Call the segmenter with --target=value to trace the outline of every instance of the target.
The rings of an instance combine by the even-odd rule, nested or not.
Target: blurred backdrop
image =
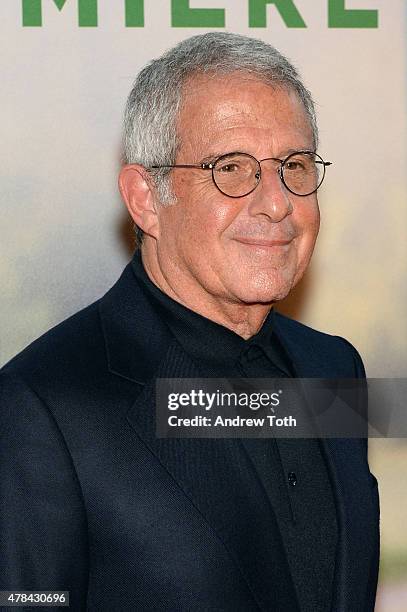
[[[407,345],[406,310],[407,226],[406,197],[407,126],[406,117],[406,36],[407,14],[404,0],[302,0],[271,2],[252,0],[23,0],[2,0],[0,5],[1,131],[0,199],[1,205],[0,365],[49,328],[98,297],[112,285],[130,256],[134,245],[132,231],[117,191],[122,116],[125,100],[138,70],[148,61],[183,38],[212,29],[227,30],[255,36],[273,44],[296,65],[316,100],[321,136],[320,154],[333,162],[320,195],[322,229],[311,267],[304,281],[280,309],[317,329],[346,337],[359,349],[370,377],[405,377]],[[381,495],[382,558],[378,612],[396,612],[407,609],[407,537],[405,527],[407,492],[407,446],[404,440],[372,440],[370,446],[371,469],[378,476]]]

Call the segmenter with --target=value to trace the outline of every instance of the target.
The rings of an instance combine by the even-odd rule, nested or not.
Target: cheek
[[[218,201],[214,203],[210,210],[210,217],[212,221],[213,228],[216,229],[217,235],[221,238],[223,233],[225,232],[234,221],[238,213],[238,209],[233,200],[229,200],[225,201]]]
[[[186,195],[178,200],[179,211],[178,228],[182,227],[184,234],[183,240],[189,243],[190,247],[203,250],[201,245],[206,245],[209,249],[216,250],[221,244],[222,236],[233,221],[236,216],[236,209],[230,201],[225,198],[211,185],[201,184],[203,185],[195,185],[193,189]],[[202,256],[206,257],[208,253],[202,252]]]
[[[303,208],[299,217],[296,221],[296,225],[299,236],[296,258],[297,258],[297,275],[302,276],[309,262],[313,252],[319,229],[320,219],[318,205],[316,202]]]
[[[186,170],[173,176],[173,188],[178,198],[178,202],[183,204],[185,211],[192,211],[191,214],[198,210],[202,219],[213,220],[213,225],[224,224],[224,220],[231,219],[235,214],[236,206],[234,206],[236,201],[223,195],[217,188],[213,181],[211,172],[204,170],[193,170],[190,173]]]
[[[320,220],[319,209],[317,201],[315,199],[314,201],[301,203],[296,207],[293,220],[299,235],[303,238],[304,242],[310,242],[314,243],[319,230]]]

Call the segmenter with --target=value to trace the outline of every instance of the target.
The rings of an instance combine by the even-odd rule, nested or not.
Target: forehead
[[[263,82],[249,75],[237,73],[222,77],[210,75],[195,76],[184,87],[181,107],[178,119],[177,130],[183,147],[199,150],[218,145],[230,151],[240,146],[255,146],[255,141],[264,146],[283,147],[290,144],[294,147],[305,147],[309,148],[313,146],[313,137],[310,122],[303,105],[295,91],[278,85],[274,86]],[[213,154],[226,152],[213,150]]]

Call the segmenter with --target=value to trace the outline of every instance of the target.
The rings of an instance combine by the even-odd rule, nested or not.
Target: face
[[[213,183],[210,170],[192,169],[172,169],[173,190],[178,200],[175,204],[158,208],[159,222],[157,249],[158,262],[171,285],[181,283],[191,291],[203,290],[213,299],[242,304],[269,303],[284,298],[303,275],[312,253],[319,228],[319,214],[316,194],[304,197],[295,196],[285,188],[278,175],[278,164],[266,160],[262,165],[261,183],[250,195],[235,199],[222,194]],[[282,159],[295,150],[313,150],[313,139],[310,124],[303,107],[295,93],[270,86],[252,79],[234,75],[223,79],[204,77],[195,78],[186,88],[178,123],[178,133],[181,144],[175,164],[191,164],[214,160],[219,155],[236,151],[249,153],[259,160],[272,157]]]

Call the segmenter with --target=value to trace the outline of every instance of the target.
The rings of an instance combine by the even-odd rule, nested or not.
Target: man
[[[160,611],[373,611],[378,567],[378,485],[368,469],[366,443],[359,439],[228,440],[224,439],[158,439],[155,435],[155,379],[212,376],[353,378],[365,376],[357,351],[343,339],[322,334],[275,313],[271,307],[298,283],[310,260],[319,227],[317,192],[328,164],[316,154],[317,134],[312,100],[291,64],[268,44],[241,36],[217,32],[189,38],[146,67],[139,75],[126,106],[125,162],[118,183],[143,244],[117,283],[102,299],[38,339],[4,368],[2,376],[2,468],[1,589],[70,590],[71,609],[103,611],[145,610]]]

